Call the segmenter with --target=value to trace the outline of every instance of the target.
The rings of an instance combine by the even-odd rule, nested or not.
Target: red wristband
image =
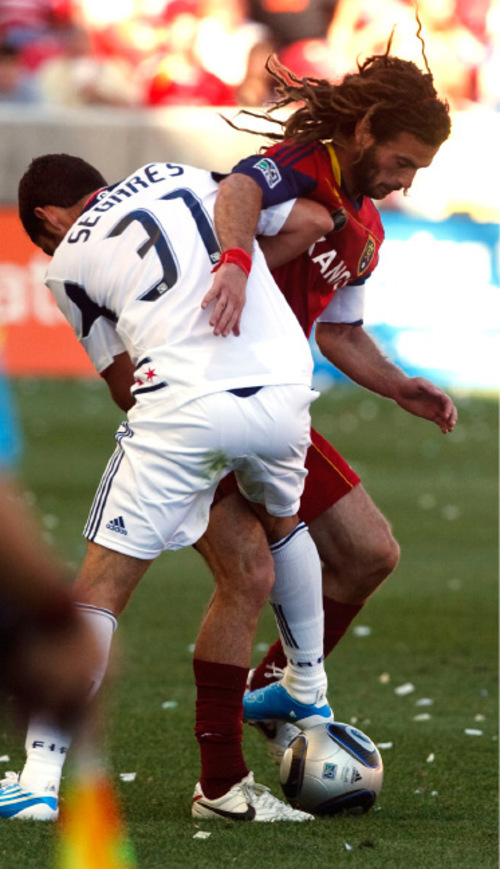
[[[218,270],[223,264],[230,263],[235,264],[244,271],[248,278],[252,265],[252,258],[244,249],[238,248],[232,248],[226,250],[222,253],[218,262],[211,271],[214,272]]]

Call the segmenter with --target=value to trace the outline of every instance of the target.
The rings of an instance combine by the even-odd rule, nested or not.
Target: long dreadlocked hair
[[[357,72],[349,73],[338,83],[312,77],[299,78],[272,56],[266,61],[266,69],[277,83],[276,90],[277,98],[267,111],[260,113],[244,110],[239,113],[263,119],[279,126],[280,130],[263,133],[253,130],[245,130],[278,142],[288,138],[303,143],[321,140],[342,144],[351,137],[360,121],[369,122],[371,133],[379,144],[392,139],[402,132],[410,133],[427,145],[438,147],[448,138],[451,128],[448,102],[438,97],[425,52],[425,43],[420,34],[421,24],[417,14],[418,29],[416,35],[420,39],[426,73],[411,61],[404,60],[390,54],[394,31],[390,34],[384,54],[370,56],[363,63],[357,62]],[[302,103],[285,121],[273,117],[273,113],[294,103]],[[243,129],[225,118],[230,125],[237,129]]]

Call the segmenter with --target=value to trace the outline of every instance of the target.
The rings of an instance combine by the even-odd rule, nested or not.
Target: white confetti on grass
[[[430,753],[426,759],[427,764],[428,763],[431,763],[435,761],[435,755],[434,753]]]
[[[405,683],[399,686],[394,689],[394,693],[399,696],[406,696],[415,691],[415,686],[411,683]]]
[[[420,496],[417,500],[418,505],[425,510],[430,510],[437,506],[437,500],[434,495],[429,493],[425,493]]]
[[[255,651],[261,653],[266,653],[269,649],[269,644],[264,642],[260,642],[255,645]]]
[[[434,700],[430,698],[420,698],[415,701],[415,706],[421,707],[432,706],[434,702]]]
[[[355,636],[362,637],[370,636],[372,632],[372,628],[368,626],[364,625],[357,625],[353,627],[353,632]]]
[[[172,709],[177,708],[178,705],[177,701],[166,701],[162,703],[162,709]]]
[[[381,742],[377,743],[377,748],[383,750],[387,750],[392,748],[393,746],[393,742]]]
[[[466,728],[464,731],[465,734],[471,736],[481,736],[483,735],[483,731],[479,729],[470,728]]]
[[[131,772],[127,773],[120,773],[120,779],[125,782],[130,782],[135,781],[136,777],[136,772]]]
[[[379,682],[382,684],[387,684],[390,682],[391,678],[389,673],[385,672],[379,675]]]
[[[198,831],[198,832],[194,834],[193,839],[200,839],[204,840],[209,838],[211,835],[211,833],[206,831]]]
[[[481,722],[486,720],[486,719],[484,715],[479,713],[480,714],[475,715],[474,720],[478,722]]]
[[[444,519],[448,521],[453,521],[457,520],[460,516],[461,512],[460,508],[456,505],[445,505],[441,510],[441,514]]]
[[[9,762],[10,760],[10,756],[8,755],[3,755],[1,756],[0,757],[0,762]]]
[[[429,721],[431,719],[431,715],[428,713],[422,713],[415,715],[413,718],[414,721],[419,722]]]

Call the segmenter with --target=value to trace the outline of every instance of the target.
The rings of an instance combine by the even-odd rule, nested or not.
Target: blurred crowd
[[[71,106],[96,105],[140,108],[183,105],[260,107],[273,97],[272,82],[265,69],[265,59],[273,52],[296,74],[336,79],[352,69],[357,59],[383,50],[392,29],[396,25],[392,52],[422,64],[421,46],[416,37],[415,4],[410,0],[166,0],[0,0],[0,103]],[[497,111],[500,107],[500,0],[418,0],[427,57],[439,91],[457,110],[478,103]]]

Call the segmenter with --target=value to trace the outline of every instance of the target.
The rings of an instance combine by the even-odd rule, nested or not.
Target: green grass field
[[[376,869],[482,869],[498,866],[497,827],[497,632],[498,425],[496,400],[458,396],[460,421],[451,437],[358,389],[341,388],[327,393],[313,407],[315,425],[350,459],[374,499],[390,519],[403,551],[398,571],[366,606],[357,623],[371,630],[360,637],[352,629],[328,661],[330,696],[338,720],[355,722],[383,747],[386,780],[376,808],[363,818],[341,817],[298,826],[195,823],[190,816],[190,797],[199,772],[197,745],[193,735],[195,693],[191,667],[192,649],[201,615],[211,592],[211,580],[197,555],[190,550],[161,557],[144,580],[122,621],[117,636],[119,649],[117,674],[106,707],[106,743],[109,762],[141,869],[214,869],[236,866],[240,869],[301,869],[306,866]],[[42,525],[62,556],[76,568],[85,550],[80,532],[98,479],[113,445],[113,432],[120,419],[101,383],[20,382],[15,386],[26,438],[24,480]],[[28,822],[4,822],[0,834],[1,869],[49,869],[54,866],[54,827]],[[278,768],[271,766],[258,734],[247,728],[244,751],[257,779],[279,794]],[[3,769],[21,768],[24,736],[5,715],[1,730],[0,755],[10,755]],[[271,613],[264,613],[255,645],[275,639]],[[415,691],[400,697],[394,688],[410,682]],[[119,780],[124,772],[136,772],[133,782]],[[211,833],[207,839],[193,838],[200,829]]]

